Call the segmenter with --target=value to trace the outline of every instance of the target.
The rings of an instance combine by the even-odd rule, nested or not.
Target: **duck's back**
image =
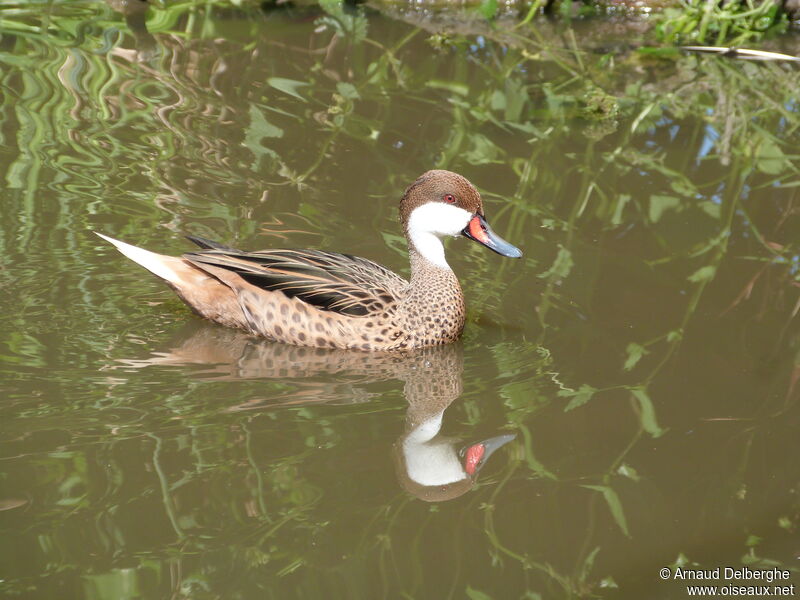
[[[407,295],[409,283],[383,266],[364,258],[343,254],[313,250],[287,250],[275,249],[247,253],[223,247],[185,254],[184,259],[215,277],[231,289],[242,311],[243,327],[261,336],[300,345],[368,350],[385,350],[394,348],[403,335],[403,327],[396,314],[398,306]]]
[[[246,253],[230,249],[214,249],[184,254],[184,258],[202,269],[208,266],[218,267],[234,272],[251,285],[269,292],[280,292],[290,298],[295,298],[320,309],[354,317],[364,316],[385,311],[404,295],[408,282],[385,267],[367,259],[350,255],[316,250],[274,249]]]

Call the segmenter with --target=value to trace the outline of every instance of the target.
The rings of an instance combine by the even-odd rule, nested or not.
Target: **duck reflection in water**
[[[114,49],[114,53],[130,59],[146,62],[158,55],[158,43],[153,35],[148,32],[146,21],[146,13],[149,7],[147,0],[105,0],[111,9],[122,14],[130,32],[134,38],[133,50],[128,50],[119,47]]]
[[[156,353],[148,359],[122,361],[127,367],[202,365],[201,375],[217,380],[261,378],[268,379],[284,378],[296,380],[298,391],[288,398],[277,400],[256,400],[230,407],[231,412],[326,403],[334,404],[367,401],[370,395],[351,385],[391,379],[401,380],[404,384],[404,395],[408,403],[405,431],[395,443],[392,450],[398,479],[404,489],[422,500],[433,502],[457,498],[473,488],[480,471],[492,454],[515,438],[515,434],[505,434],[466,444],[457,438],[440,435],[445,411],[461,395],[463,388],[463,357],[461,344],[436,346],[400,353],[364,353],[341,350],[291,346],[254,338],[240,331],[203,326],[168,351]],[[342,384],[309,380],[310,376],[345,376],[348,383],[341,389]]]

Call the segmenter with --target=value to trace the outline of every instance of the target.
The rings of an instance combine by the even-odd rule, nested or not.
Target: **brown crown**
[[[456,173],[444,170],[430,170],[423,174],[407,188],[400,202],[400,215],[402,226],[406,229],[409,216],[414,209],[428,202],[445,202],[445,197],[450,193],[455,199],[454,205],[458,206],[471,213],[483,214],[482,203],[480,195],[476,188],[464,177]]]

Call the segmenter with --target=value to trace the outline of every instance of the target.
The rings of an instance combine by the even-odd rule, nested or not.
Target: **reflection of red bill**
[[[474,474],[477,467],[483,457],[485,450],[485,446],[482,444],[475,444],[467,449],[466,453],[464,469],[470,475]]]
[[[482,243],[486,244],[489,242],[489,238],[484,229],[481,223],[480,217],[476,215],[470,221],[468,226],[470,235],[476,240]]]

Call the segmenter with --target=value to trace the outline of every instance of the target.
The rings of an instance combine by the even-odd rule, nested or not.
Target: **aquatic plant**
[[[772,0],[751,0],[732,2],[710,2],[706,0],[681,0],[679,6],[666,8],[654,15],[657,36],[663,41],[675,44],[699,43],[704,44],[738,46],[758,42],[766,36],[785,31],[789,20],[780,3]]]

